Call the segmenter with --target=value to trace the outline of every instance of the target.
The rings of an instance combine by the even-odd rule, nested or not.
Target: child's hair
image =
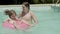
[[[15,14],[16,16],[16,12],[13,10],[7,10],[9,9],[5,10],[5,14],[9,16],[10,18],[11,16],[11,15]]]

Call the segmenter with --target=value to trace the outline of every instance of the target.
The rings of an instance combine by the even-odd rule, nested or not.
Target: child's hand
[[[34,24],[30,25],[33,27],[37,25],[35,22]]]
[[[31,23],[31,27],[34,27],[36,25],[32,24]]]

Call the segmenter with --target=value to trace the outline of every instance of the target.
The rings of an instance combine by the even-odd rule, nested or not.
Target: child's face
[[[11,15],[11,19],[15,19],[15,16],[17,15],[13,14]]]
[[[28,10],[28,8],[24,5],[22,5],[22,7],[23,11],[27,12]]]

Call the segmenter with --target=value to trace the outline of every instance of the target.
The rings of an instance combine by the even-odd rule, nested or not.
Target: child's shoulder
[[[35,13],[32,11],[30,11],[31,16],[33,14]]]
[[[28,11],[31,13],[33,13],[33,11]]]

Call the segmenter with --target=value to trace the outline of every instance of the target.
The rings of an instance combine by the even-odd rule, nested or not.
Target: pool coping
[[[60,7],[60,4],[30,4],[30,6],[36,6],[34,7],[38,6],[36,7],[43,6],[52,6],[59,5]],[[0,5],[0,7],[21,7],[21,5]]]

